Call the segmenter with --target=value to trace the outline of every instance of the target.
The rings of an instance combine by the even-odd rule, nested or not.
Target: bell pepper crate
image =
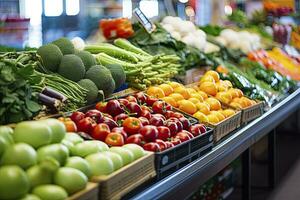
[[[127,165],[109,175],[95,176],[91,178],[91,182],[98,183],[99,185],[98,200],[115,200],[120,199],[126,194],[133,190],[142,184],[154,178],[156,174],[154,163],[154,154],[148,151],[146,155]]]
[[[86,188],[76,193],[71,196],[68,197],[67,200],[98,200],[98,189],[99,191],[98,184],[96,183],[88,182]]]

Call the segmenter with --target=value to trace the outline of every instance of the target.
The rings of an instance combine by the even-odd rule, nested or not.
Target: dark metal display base
[[[250,152],[249,148],[263,137],[268,134],[269,138],[269,179],[270,187],[274,186],[276,178],[276,158],[275,154],[276,150],[275,141],[275,133],[274,129],[281,123],[291,114],[297,111],[300,107],[300,88],[292,94],[263,114],[263,115],[237,130],[231,135],[217,144],[215,146],[210,152],[182,168],[165,178],[157,182],[150,183],[129,194],[123,198],[130,199],[140,199],[144,200],[151,199],[185,199],[200,187],[205,182],[216,174],[239,156],[242,155],[243,181],[243,199],[250,199],[251,189],[250,156]]]

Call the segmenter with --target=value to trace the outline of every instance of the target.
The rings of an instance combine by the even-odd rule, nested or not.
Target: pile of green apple
[[[75,193],[85,188],[90,178],[94,176],[108,175],[139,158],[145,155],[143,148],[134,144],[129,144],[122,147],[115,147],[109,148],[104,142],[91,140],[85,142],[77,133],[66,133],[64,124],[58,120],[54,119],[48,119],[39,121],[27,121],[17,124],[14,129],[6,126],[0,126],[0,200],[7,200],[15,199],[28,200],[62,200]]]

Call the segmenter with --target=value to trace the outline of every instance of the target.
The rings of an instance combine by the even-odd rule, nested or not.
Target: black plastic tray
[[[207,132],[192,139],[184,142],[172,148],[166,150],[162,152],[155,152],[155,165],[157,173],[157,179],[161,179],[175,171],[194,160],[200,157],[208,152],[212,150],[213,144],[213,129],[208,127]]]

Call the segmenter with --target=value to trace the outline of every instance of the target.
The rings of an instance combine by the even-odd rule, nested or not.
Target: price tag
[[[133,14],[142,25],[148,33],[152,33],[155,29],[156,28],[155,26],[145,15],[139,8],[136,8],[133,10]]]

